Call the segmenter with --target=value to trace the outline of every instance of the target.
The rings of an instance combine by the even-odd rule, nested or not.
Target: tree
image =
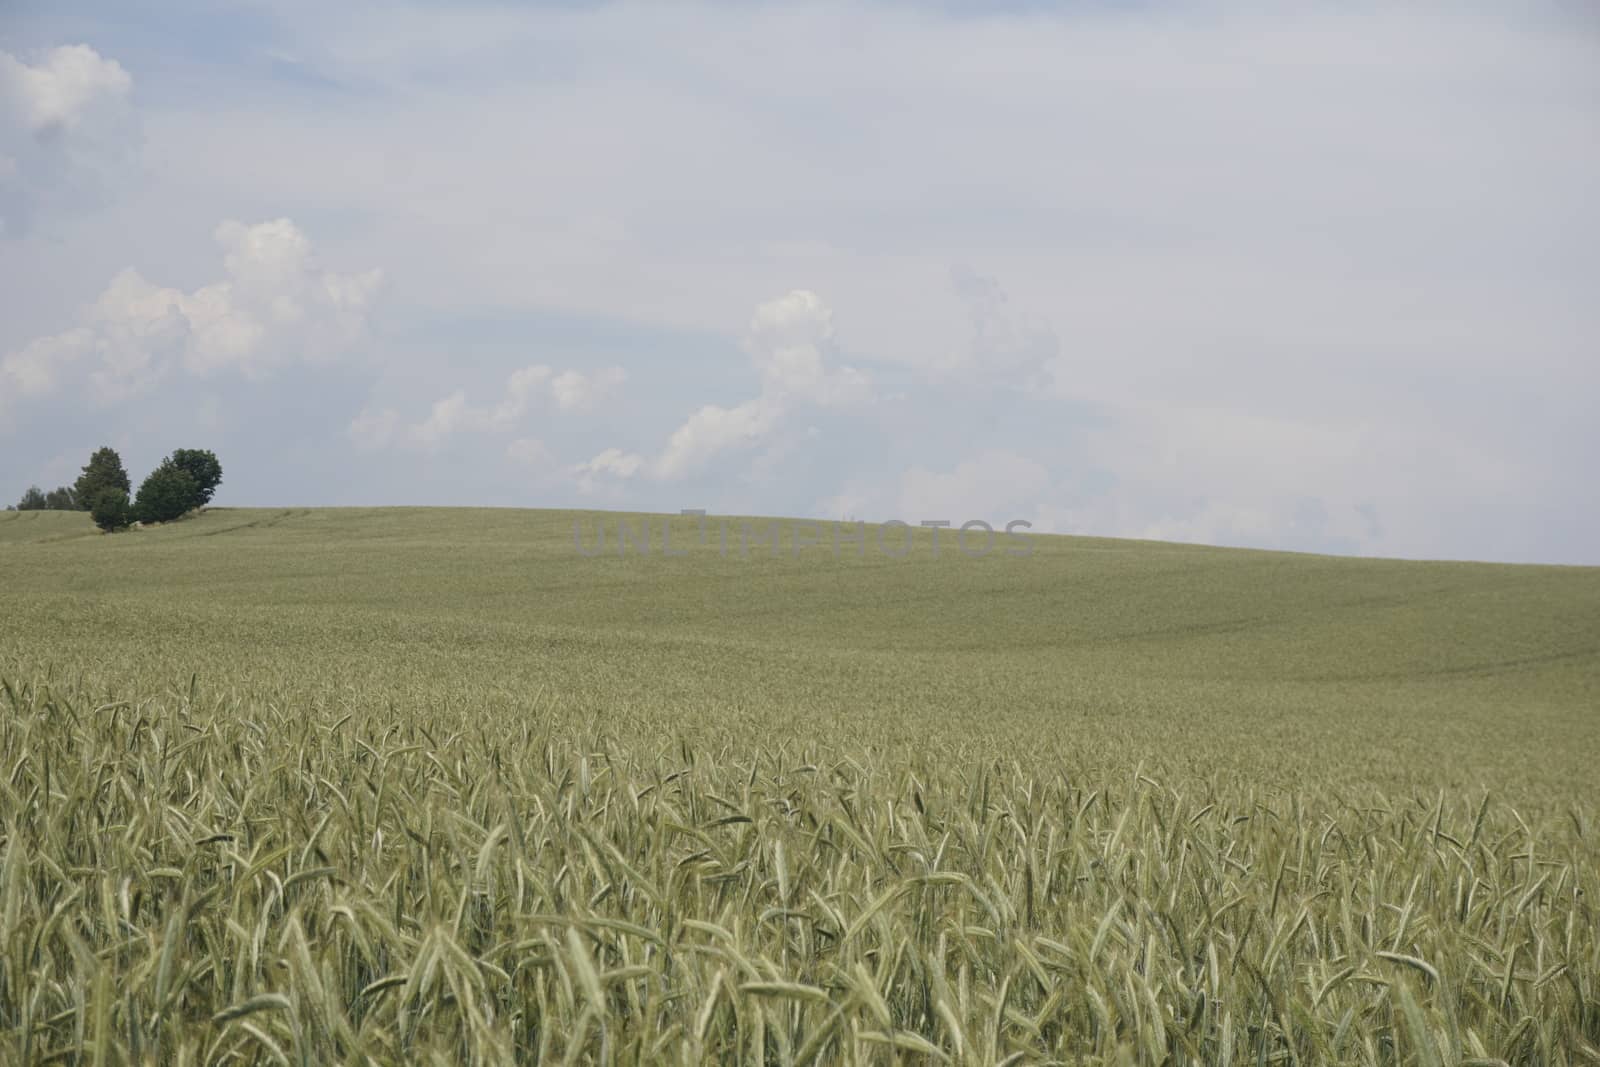
[[[38,486],[30,486],[23,495],[17,506],[18,511],[44,510],[47,505],[46,496]]]
[[[197,486],[197,497],[193,507],[201,507],[208,503],[221,482],[222,470],[219,461],[212,451],[198,449],[176,449],[167,461],[190,474]]]
[[[56,510],[82,510],[76,498],[74,490],[69,487],[59,487],[46,494],[46,508]]]
[[[168,460],[159,465],[144,481],[139,488],[133,507],[135,518],[144,523],[171,521],[183,515],[194,507],[199,494],[199,487],[191,475]]]
[[[120,489],[126,495],[132,492],[131,482],[116,451],[109,447],[101,447],[93,453],[88,464],[84,466],[74,486],[75,498],[80,508],[90,508],[100,490],[106,488]]]
[[[120,488],[108,487],[99,491],[89,508],[92,519],[99,528],[107,532],[113,532],[127,528],[133,522],[133,512],[126,492]]]

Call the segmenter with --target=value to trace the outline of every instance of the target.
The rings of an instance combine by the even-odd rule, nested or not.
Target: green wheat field
[[[1031,557],[934,555],[925,536],[905,560],[808,548],[797,558],[698,546],[693,519],[673,519],[674,557],[615,554],[616,515],[511,509],[218,509],[162,527],[102,536],[83,513],[8,512],[0,528],[0,1063],[122,1064],[766,1063],[771,1064],[1600,1064],[1600,569],[1364,560],[1084,538],[1037,537]],[[588,559],[574,549],[575,520],[589,548],[604,521],[610,552]]]

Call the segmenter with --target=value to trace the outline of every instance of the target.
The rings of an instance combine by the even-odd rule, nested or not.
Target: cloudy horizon
[[[0,496],[70,483],[95,446],[118,447],[136,478],[173,447],[214,448],[226,468],[219,506],[460,505],[680,510],[818,518],[1030,520],[1039,531],[1380,556],[1600,564],[1600,501],[1590,463],[1600,452],[1600,19],[1577,4],[1370,6],[1325,3],[1081,4],[450,5],[168,4],[160,21],[108,3],[22,3],[0,17]]]

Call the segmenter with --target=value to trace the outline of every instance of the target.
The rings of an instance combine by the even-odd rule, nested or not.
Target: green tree
[[[101,447],[95,451],[74,485],[75,498],[79,507],[89,508],[102,488],[119,488],[125,495],[132,493],[131,483],[118,453],[110,447]]]
[[[197,498],[193,506],[199,507],[209,503],[222,478],[222,471],[219,461],[212,451],[198,449],[176,449],[167,461],[190,474],[197,486]]]
[[[69,487],[59,487],[46,494],[46,508],[54,510],[82,510],[76,498],[74,490]]]
[[[198,485],[190,474],[168,460],[159,465],[140,485],[133,507],[135,518],[144,523],[172,521],[194,508],[199,492]]]
[[[126,492],[120,488],[108,487],[100,490],[90,505],[90,515],[97,526],[107,532],[113,532],[127,528],[133,522],[133,511]]]
[[[23,495],[17,506],[18,511],[44,510],[47,505],[46,495],[38,486],[30,486]]]

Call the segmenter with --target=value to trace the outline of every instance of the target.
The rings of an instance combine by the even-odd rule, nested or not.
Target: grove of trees
[[[222,479],[221,465],[213,452],[201,449],[178,449],[163,460],[141,483],[136,494],[118,453],[110,447],[100,447],[92,455],[72,487],[60,487],[47,493],[32,485],[16,505],[6,510],[86,510],[98,527],[109,532],[124,529],[137,522],[146,524],[171,521],[210,502]]]
[[[46,493],[37,486],[30,486],[13,510],[83,510],[78,504],[75,489],[68,487],[59,487]]]

